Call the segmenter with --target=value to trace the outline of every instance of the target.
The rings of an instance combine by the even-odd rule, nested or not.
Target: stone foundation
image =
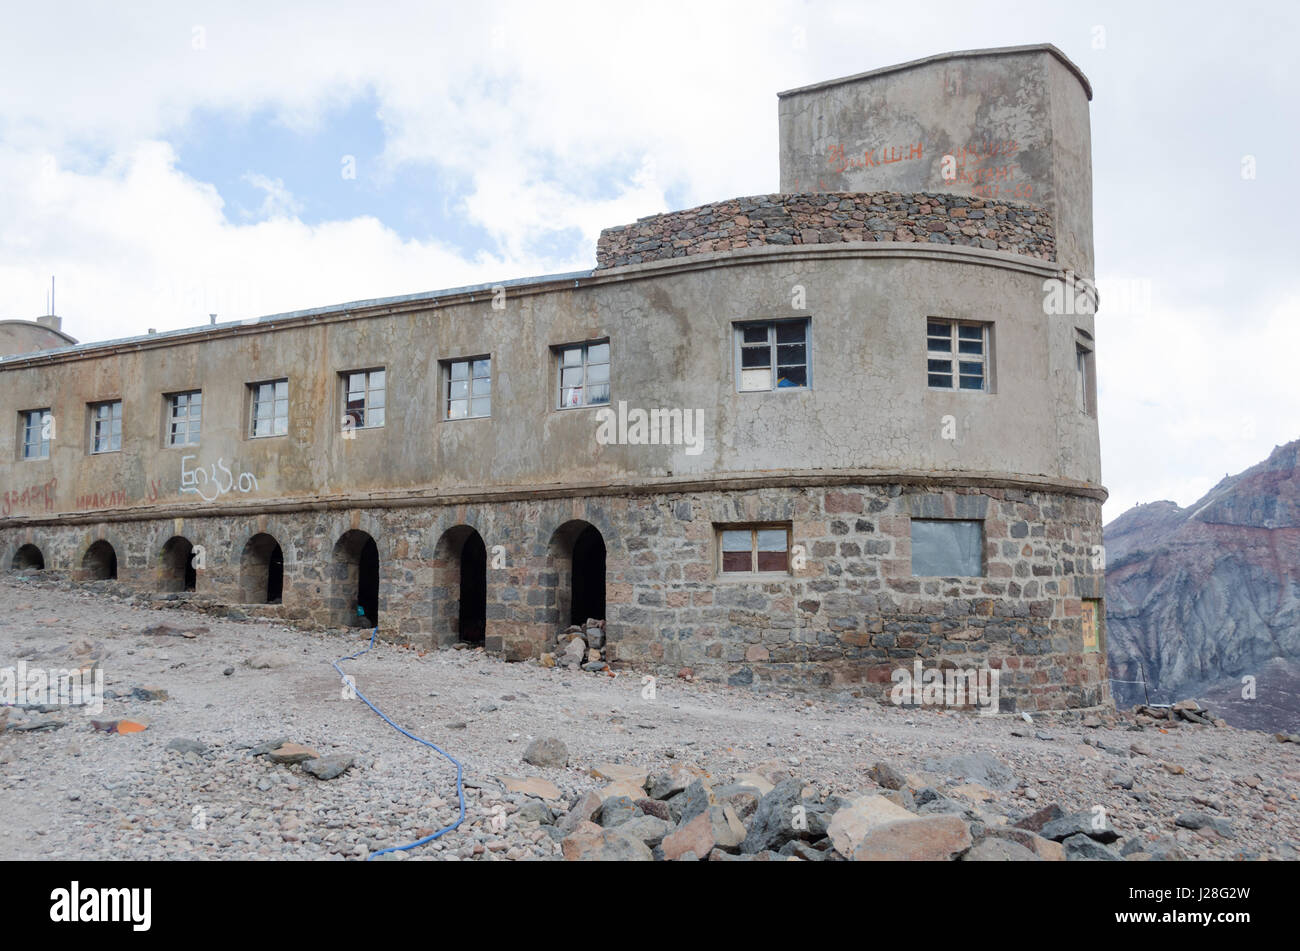
[[[486,648],[516,660],[536,657],[570,623],[574,538],[588,524],[599,530],[606,548],[607,656],[617,665],[691,667],[697,676],[748,685],[860,687],[867,696],[887,696],[894,670],[913,667],[999,667],[1002,711],[1087,707],[1110,702],[1103,640],[1097,653],[1083,653],[1082,598],[1102,598],[1102,580],[1089,555],[1101,541],[1100,502],[1087,495],[1005,488],[925,487],[909,484],[859,484],[830,487],[798,486],[440,505],[105,522],[95,525],[44,524],[0,529],[0,552],[8,570],[22,544],[36,544],[49,568],[79,572],[90,544],[104,538],[116,550],[119,582],[144,592],[174,589],[175,567],[162,553],[173,535],[187,539],[203,553],[195,594],[244,605],[267,577],[252,536],[270,534],[283,551],[283,603],[248,611],[328,627],[355,626],[358,531],[374,539],[379,559],[379,628],[383,637],[435,648],[458,640],[460,552],[473,528],[486,546]],[[949,579],[911,577],[910,517],[982,519],[985,533],[985,577]],[[717,571],[716,525],[789,522],[795,566],[788,577],[722,578]]]

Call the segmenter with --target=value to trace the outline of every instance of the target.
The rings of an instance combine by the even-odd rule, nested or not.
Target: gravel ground
[[[653,698],[645,696],[641,670],[615,676],[504,662],[477,651],[424,651],[383,643],[345,666],[360,689],[406,729],[442,747],[464,764],[467,820],[443,839],[391,857],[402,860],[559,859],[559,839],[535,798],[505,791],[502,777],[540,777],[557,785],[562,795],[546,804],[560,815],[584,792],[604,785],[589,770],[606,761],[643,767],[653,774],[675,764],[701,769],[716,785],[761,766],[790,772],[826,795],[853,795],[876,788],[866,771],[880,761],[970,802],[986,824],[1005,824],[1055,801],[1069,813],[1103,808],[1122,840],[1172,836],[1185,856],[1196,859],[1300,857],[1300,747],[1256,732],[1185,725],[1168,731],[1135,725],[1130,714],[1087,721],[1079,714],[986,717],[884,706],[840,692],[791,694],[685,681],[658,670]],[[0,577],[0,667],[71,667],[98,656],[111,698],[93,720],[139,720],[148,729],[127,735],[94,731],[90,716],[76,710],[0,709],[9,727],[0,737],[0,859],[278,858],[355,860],[434,832],[458,816],[454,767],[433,751],[401,736],[346,691],[329,662],[366,646],[362,631],[308,632],[273,623],[208,616],[175,601],[152,601],[107,584],[75,585],[49,575]],[[356,759],[351,769],[328,782],[253,754],[254,747],[279,738]],[[989,753],[1012,774],[1004,790],[973,784],[942,760],[971,753]],[[568,749],[568,767],[540,768],[521,761],[526,746],[537,737],[558,737]],[[143,633],[161,622],[178,629],[207,628],[192,638]],[[1198,831],[1174,824],[1189,813],[1216,820]],[[129,696],[136,687],[162,688],[168,699],[148,701]],[[207,752],[179,752],[166,747],[174,739],[197,740]],[[57,730],[18,731],[42,720],[63,721]],[[255,670],[253,657],[275,665]]]

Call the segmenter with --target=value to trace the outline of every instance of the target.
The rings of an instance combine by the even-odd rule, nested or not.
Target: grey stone
[[[629,796],[610,796],[603,801],[594,816],[595,821],[603,827],[609,828],[618,826],[639,815],[644,814]]]
[[[747,835],[740,848],[742,853],[754,853],[778,849],[790,840],[810,838],[806,820],[809,803],[805,803],[802,797],[804,781],[795,777],[779,783],[761,799],[751,820]],[[804,806],[803,813],[796,812],[796,807]]]
[[[351,755],[331,755],[304,761],[301,768],[306,772],[321,780],[331,780],[343,774],[353,765],[354,759]]]
[[[568,749],[562,741],[554,737],[545,737],[533,740],[526,749],[523,755],[523,761],[536,766],[558,768],[567,766],[568,760]]]
[[[191,753],[202,755],[207,752],[207,748],[205,744],[193,739],[176,738],[170,741],[166,744],[166,749],[184,754]]]
[[[1066,861],[1078,860],[1101,861],[1122,861],[1121,856],[1114,851],[1085,834],[1075,834],[1066,837],[1062,842]]]
[[[1039,834],[1045,838],[1060,842],[1069,837],[1080,834],[1104,843],[1113,842],[1118,838],[1118,834],[1111,825],[1104,813],[1078,812],[1050,821],[1043,826]],[[1100,814],[1101,821],[1100,827],[1094,827],[1094,818]]]

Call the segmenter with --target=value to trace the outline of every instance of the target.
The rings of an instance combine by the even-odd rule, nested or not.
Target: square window
[[[717,528],[720,574],[729,575],[789,573],[790,524],[778,525],[730,526]]]
[[[49,459],[50,446],[54,433],[53,417],[50,408],[39,409],[20,412],[20,423],[22,436],[21,459],[28,460]]]
[[[988,387],[988,362],[989,324],[929,318],[926,330],[927,387],[937,389],[972,391],[986,391]]]
[[[91,431],[90,450],[92,454],[120,451],[122,432],[122,402],[119,400],[90,404]]]
[[[281,379],[266,382],[250,384],[250,403],[251,417],[249,433],[250,437],[257,438],[283,435],[287,433],[288,408],[288,379]]]
[[[489,356],[444,362],[444,388],[443,393],[444,419],[448,420],[485,417],[490,416],[491,364]]]
[[[980,577],[984,575],[983,560],[983,524],[981,520],[923,519],[912,518],[911,525],[912,577]]]
[[[342,428],[347,429],[376,428],[383,427],[385,423],[386,385],[385,371],[382,367],[370,370],[348,371],[341,374],[343,385]]]
[[[199,444],[201,425],[201,391],[190,391],[167,396],[168,415],[167,446],[193,446]]]
[[[558,409],[571,408],[589,405],[607,404],[610,400],[610,344],[607,340],[558,348]]]
[[[739,323],[735,325],[735,348],[737,352],[737,389],[741,392],[769,391],[774,389],[805,388],[809,386],[809,343],[810,321],[807,317],[787,320]]]

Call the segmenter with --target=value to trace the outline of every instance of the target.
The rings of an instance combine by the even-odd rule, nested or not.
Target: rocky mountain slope
[[[1231,724],[1293,733],[1300,724],[1300,686],[1294,677],[1300,668],[1300,444],[1300,440],[1275,448],[1266,461],[1221,482],[1188,509],[1167,500],[1134,507],[1105,527],[1108,645],[1111,675],[1119,681],[1146,681],[1152,702],[1170,702],[1189,695],[1213,696]],[[1143,685],[1114,683],[1115,701],[1122,705],[1144,700]],[[1244,677],[1255,677],[1255,699],[1243,698]]]

